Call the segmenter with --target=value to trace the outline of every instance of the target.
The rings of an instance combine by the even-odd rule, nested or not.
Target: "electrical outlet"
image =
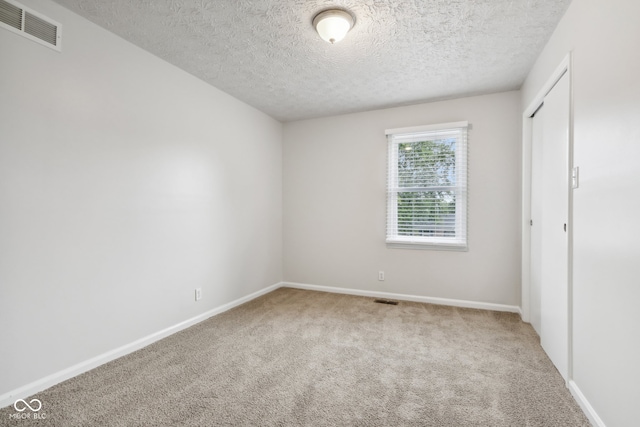
[[[379,271],[378,278],[379,281],[384,281],[385,279],[385,275],[384,271]]]
[[[196,288],[195,291],[195,300],[198,301],[202,299],[202,289],[200,288]]]

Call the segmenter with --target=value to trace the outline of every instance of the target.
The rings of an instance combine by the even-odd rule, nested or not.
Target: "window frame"
[[[387,137],[388,155],[387,178],[387,213],[386,244],[388,248],[422,249],[460,251],[468,251],[468,121],[456,122],[403,128],[387,129],[385,133]],[[452,187],[456,195],[455,232],[454,237],[436,236],[400,236],[398,232],[398,193],[408,191],[401,191],[398,182],[398,147],[402,142],[396,139],[416,137],[431,133],[433,137],[440,133],[449,131],[457,133],[455,148],[456,183]],[[413,189],[409,191],[425,191]]]

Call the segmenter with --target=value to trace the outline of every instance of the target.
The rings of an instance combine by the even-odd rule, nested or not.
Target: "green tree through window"
[[[398,144],[398,165],[399,189],[407,188],[413,191],[398,191],[398,234],[404,236],[445,236],[455,233],[454,224],[456,206],[454,189],[455,183],[455,139],[450,138],[442,140],[429,140],[410,143]]]

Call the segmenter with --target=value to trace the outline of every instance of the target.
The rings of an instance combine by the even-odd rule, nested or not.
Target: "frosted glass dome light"
[[[351,14],[345,11],[335,9],[337,10],[327,10],[320,13],[313,19],[313,25],[321,38],[328,42],[333,44],[343,39],[354,24],[354,20]]]

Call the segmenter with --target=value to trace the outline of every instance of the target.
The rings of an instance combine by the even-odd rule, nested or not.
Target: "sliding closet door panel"
[[[563,377],[567,380],[568,372],[568,240],[567,236],[569,181],[568,155],[569,147],[569,120],[570,104],[569,77],[565,74],[544,99],[544,110],[542,156],[541,253],[541,344]]]

